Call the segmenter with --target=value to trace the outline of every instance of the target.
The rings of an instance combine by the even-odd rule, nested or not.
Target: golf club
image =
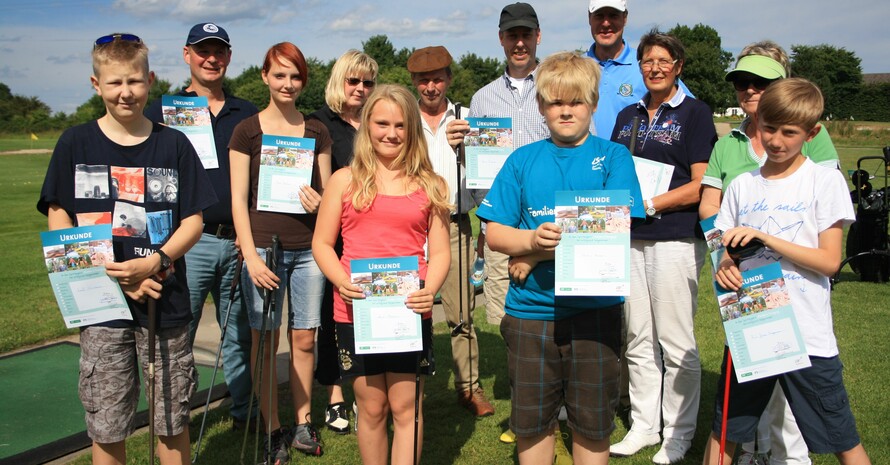
[[[149,436],[149,464],[155,465],[155,424],[154,420],[155,414],[155,364],[156,350],[155,346],[157,313],[156,310],[156,300],[148,296],[147,301],[148,325],[148,404],[149,410],[148,420]]]
[[[463,302],[464,296],[463,289],[463,281],[466,277],[463,271],[463,254],[461,230],[461,161],[463,154],[463,143],[461,142],[456,148],[456,171],[457,183],[456,192],[457,190],[456,200],[458,232],[458,272],[461,276],[458,278],[459,290],[458,299],[459,319],[458,324],[451,330],[451,336],[455,337],[461,333],[465,324],[463,316]],[[455,119],[461,119],[460,114],[462,107],[460,103],[455,103]]]
[[[216,354],[214,368],[208,389],[208,393],[194,454],[192,461],[193,464],[197,462],[205,429],[207,416],[211,400],[213,387],[214,387],[220,361],[223,344],[229,323],[231,307],[240,281],[243,258],[239,252],[233,278],[231,283],[229,297],[226,310],[217,352]]]
[[[731,353],[727,348],[726,379],[724,389],[722,418],[721,419],[721,431],[719,447],[719,454],[718,465],[723,465],[726,445],[726,429],[728,416],[729,396],[730,385],[732,373],[732,358]]]
[[[257,392],[257,381],[262,379],[263,373],[263,353],[265,349],[266,332],[269,331],[268,324],[274,311],[275,299],[275,289],[263,289],[263,315],[257,352],[255,359],[255,365],[251,393]],[[271,270],[275,270],[279,248],[279,235],[272,235],[272,247],[266,248],[266,266]],[[260,431],[259,424],[261,415],[257,415],[256,419],[257,423],[254,448],[254,463],[267,463],[258,461],[259,439]],[[271,418],[268,418],[266,427],[267,443],[266,457],[271,456]],[[249,428],[245,428],[240,457],[240,464],[244,465],[244,457],[249,432]],[[270,380],[274,375],[274,354],[270,362]],[[248,411],[253,411],[253,403],[255,395],[251,394]]]

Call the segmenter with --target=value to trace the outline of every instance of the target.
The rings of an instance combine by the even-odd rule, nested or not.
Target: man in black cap
[[[199,242],[185,255],[193,318],[190,329],[190,334],[193,344],[208,292],[213,296],[220,329],[226,322],[225,308],[229,309],[228,327],[222,343],[223,370],[232,400],[230,413],[233,418],[233,429],[244,428],[253,415],[248,412],[251,389],[250,359],[251,337],[247,315],[241,304],[240,289],[236,290],[236,295],[230,296],[231,285],[238,263],[231,209],[230,173],[228,143],[237,123],[259,112],[252,103],[224,93],[223,82],[227,68],[231,60],[231,46],[229,36],[223,28],[213,23],[200,23],[192,27],[183,50],[183,59],[190,69],[190,84],[175,95],[207,97],[211,113],[211,122],[219,168],[206,169],[219,202],[204,210],[204,230]],[[159,98],[146,109],[146,116],[153,121],[163,123],[162,103]]]
[[[507,65],[504,74],[475,93],[471,101],[469,117],[495,117],[512,119],[513,139],[514,148],[549,137],[549,131],[538,109],[536,97],[535,75],[534,71],[537,65],[536,48],[542,38],[536,11],[528,3],[514,3],[502,8],[499,25],[499,38],[506,57]],[[486,313],[489,323],[499,324],[504,314],[505,298],[509,284],[506,255],[492,251],[485,245],[484,230],[479,237],[479,254],[485,258],[485,279],[484,290],[486,301]],[[449,143],[453,145],[460,143],[469,129],[467,121],[460,118],[447,127]],[[487,191],[475,190],[474,197],[481,201]]]
[[[475,289],[468,279],[473,259],[472,233],[468,212],[475,206],[475,202],[467,189],[463,165],[459,171],[454,149],[449,143],[446,132],[447,123],[456,119],[461,119],[462,115],[457,115],[455,105],[449,101],[446,95],[452,79],[451,64],[453,60],[446,48],[441,45],[417,49],[407,60],[407,67],[419,96],[419,103],[424,133],[429,149],[429,155],[435,171],[447,181],[449,188],[449,201],[456,206],[451,216],[450,230],[451,244],[451,265],[447,278],[440,291],[447,322],[452,331],[460,325],[460,330],[451,333],[452,356],[458,402],[475,416],[488,416],[494,414],[494,408],[486,398],[479,384],[478,356],[479,352],[475,329],[472,324],[475,305]]]

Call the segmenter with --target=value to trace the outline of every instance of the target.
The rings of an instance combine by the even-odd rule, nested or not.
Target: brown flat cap
[[[407,68],[410,73],[421,73],[433,71],[446,68],[453,62],[452,57],[445,47],[441,46],[431,46],[415,50],[409,58],[407,62]]]

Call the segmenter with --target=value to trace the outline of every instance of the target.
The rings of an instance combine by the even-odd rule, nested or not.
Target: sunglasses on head
[[[376,83],[372,80],[364,80],[357,78],[346,78],[346,82],[351,86],[358,86],[360,83],[364,85],[364,87],[369,88],[374,87]]]
[[[766,89],[775,79],[769,79],[758,77],[753,78],[742,78],[733,80],[733,85],[736,91],[746,91],[749,87],[753,85],[756,90],[762,91]]]
[[[141,43],[142,41],[138,36],[131,34],[109,34],[101,37],[95,40],[94,47],[105,45],[113,42],[116,40],[127,41],[125,42]]]

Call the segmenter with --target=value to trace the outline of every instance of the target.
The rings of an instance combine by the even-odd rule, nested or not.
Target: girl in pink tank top
[[[415,399],[415,371],[431,374],[434,370],[431,343],[431,322],[429,318],[435,296],[445,279],[450,265],[449,232],[448,228],[450,209],[445,181],[434,172],[428,155],[416,98],[402,86],[382,85],[372,94],[364,108],[355,143],[354,158],[350,166],[333,173],[323,195],[312,244],[313,254],[320,268],[335,287],[335,310],[340,369],[344,379],[352,378],[358,408],[357,425],[360,453],[364,464],[387,464],[387,413],[392,412],[394,427],[392,463],[411,463],[413,459],[415,401],[421,406],[423,380],[419,387],[420,397]],[[352,284],[349,265],[352,259],[393,257],[416,256],[425,286],[407,296],[405,303],[408,308],[423,316],[423,350],[419,352],[363,355],[355,354],[352,320],[352,300],[365,298],[362,289]],[[343,255],[340,259],[333,249],[339,232],[343,238]],[[422,444],[422,408],[418,408],[418,444]],[[424,243],[428,244],[428,260],[424,259]]]

